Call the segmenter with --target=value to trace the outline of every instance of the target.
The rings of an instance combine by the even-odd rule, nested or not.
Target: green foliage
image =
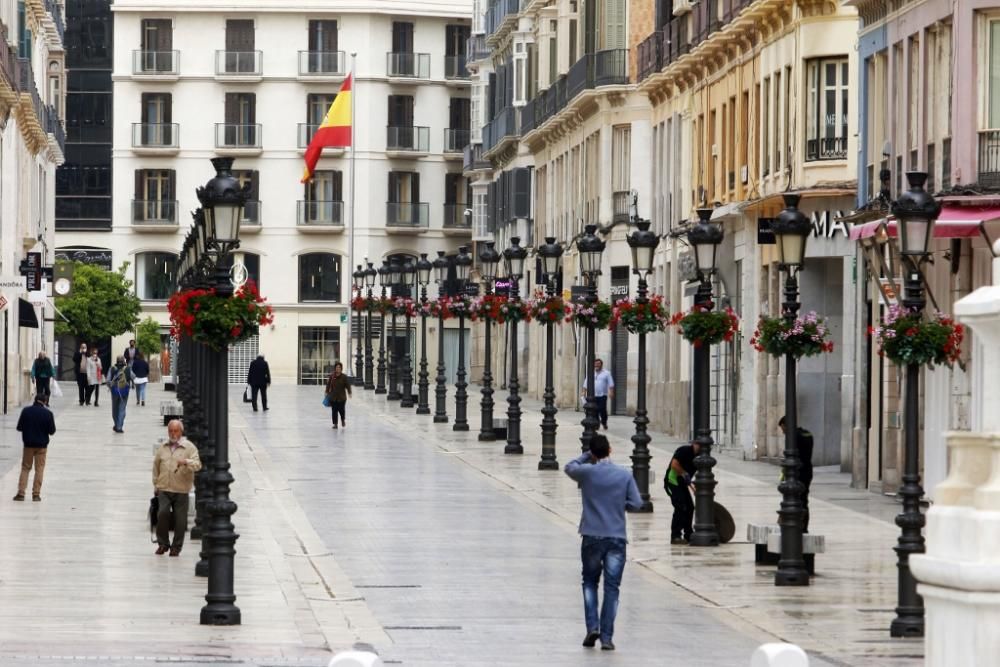
[[[55,298],[55,305],[68,321],[59,318],[55,326],[55,335],[71,335],[84,340],[90,341],[119,336],[134,329],[138,323],[141,306],[140,300],[134,293],[133,282],[125,276],[129,262],[124,262],[117,271],[107,271],[97,266],[80,263],[75,264],[71,295]]]
[[[144,356],[148,358],[160,352],[161,346],[160,325],[150,317],[145,317],[136,327],[135,331],[136,345],[138,349]]]

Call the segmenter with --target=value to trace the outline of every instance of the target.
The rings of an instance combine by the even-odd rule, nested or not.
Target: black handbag
[[[251,393],[251,389],[248,384],[245,388],[243,396],[243,402],[248,403],[252,402]]]
[[[148,517],[150,525],[151,542],[156,543],[155,531],[158,520],[159,503],[158,498],[155,494],[150,501],[148,513]]]

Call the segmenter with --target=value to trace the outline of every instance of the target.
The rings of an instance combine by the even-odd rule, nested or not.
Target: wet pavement
[[[110,411],[55,402],[58,432],[52,445],[42,503],[12,503],[19,449],[13,410],[0,431],[0,521],[0,665],[43,667],[91,658],[113,666],[175,660],[189,664],[323,665],[331,652],[371,644],[389,665],[548,665],[627,664],[746,665],[755,646],[768,641],[790,640],[809,650],[813,665],[921,665],[922,642],[887,638],[895,596],[895,528],[886,518],[893,501],[836,486],[836,473],[829,470],[831,489],[852,503],[811,501],[813,531],[826,535],[828,553],[817,557],[818,575],[807,589],[774,588],[773,569],[754,567],[752,546],[743,543],[746,521],[773,522],[778,502],[773,465],[720,460],[718,496],[737,518],[737,542],[714,549],[669,546],[669,502],[657,481],[653,486],[654,514],[630,516],[630,542],[613,653],[581,649],[583,627],[579,572],[579,490],[562,472],[539,472],[538,404],[525,401],[524,456],[503,455],[503,442],[478,443],[478,392],[470,391],[470,432],[461,433],[361,390],[348,405],[348,429],[332,431],[319,387],[275,386],[270,393],[271,411],[254,413],[240,401],[241,387],[230,388],[233,497],[239,505],[236,591],[244,625],[234,628],[206,628],[197,624],[206,582],[193,576],[197,542],[189,544],[179,560],[153,556],[145,521],[152,450],[164,431],[156,408],[164,394],[154,389],[146,409],[130,407],[123,437],[110,432]],[[579,413],[566,412],[557,442],[561,464],[579,450]],[[630,421],[618,417],[609,432],[619,462],[628,463]],[[658,480],[675,442],[654,435],[654,479]]]

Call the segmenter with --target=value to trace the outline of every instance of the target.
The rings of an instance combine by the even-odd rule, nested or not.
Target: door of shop
[[[614,398],[609,408],[610,413],[616,415],[626,414],[627,408],[628,360],[629,332],[623,326],[617,326],[612,333],[612,354],[610,370],[615,384]],[[611,267],[611,297],[613,302],[629,298],[629,283],[630,267],[626,266]]]

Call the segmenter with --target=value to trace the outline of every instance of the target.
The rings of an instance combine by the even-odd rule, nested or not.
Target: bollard
[[[376,654],[364,651],[347,651],[338,654],[331,658],[328,667],[383,667],[383,663]]]
[[[793,644],[783,643],[770,643],[762,645],[755,650],[751,660],[751,667],[808,667],[809,661],[805,652],[799,647]]]

